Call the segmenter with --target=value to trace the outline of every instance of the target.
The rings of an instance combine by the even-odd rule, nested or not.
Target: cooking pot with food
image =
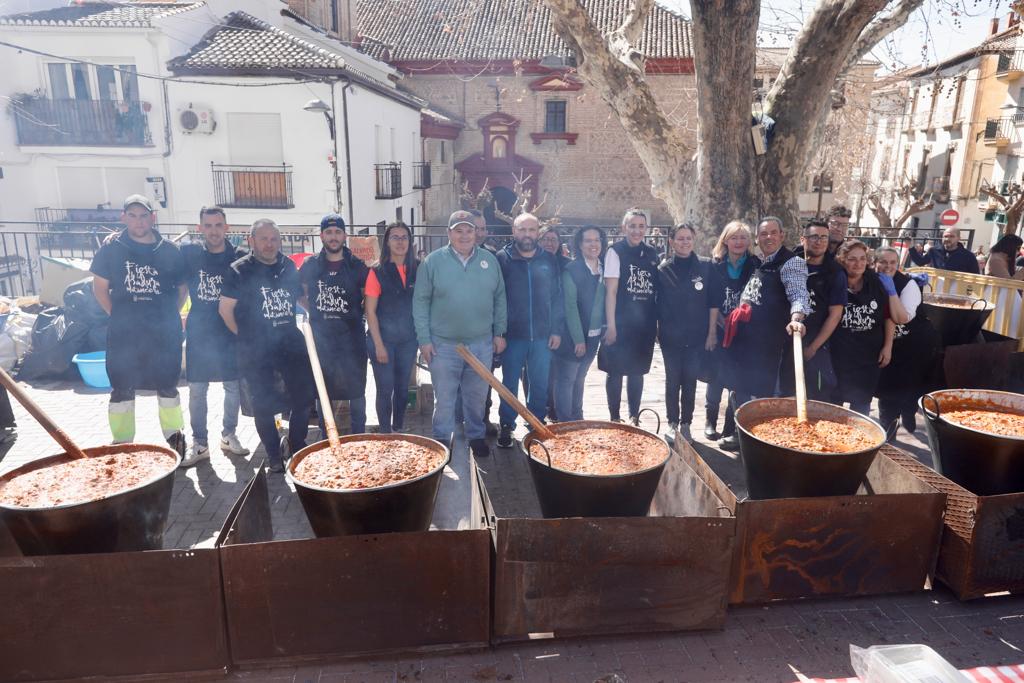
[[[620,423],[597,421],[574,421],[548,425],[555,438],[543,442],[533,430],[521,440],[544,518],[646,516],[670,454],[669,447],[662,439],[642,429]]]
[[[919,405],[925,415],[927,433],[936,471],[977,495],[985,496],[1024,492],[1024,394],[974,389],[949,389],[929,393],[919,398]]]
[[[807,429],[818,432],[813,439],[800,438],[785,429],[784,421],[775,428],[775,421],[796,420],[796,400],[792,398],[767,398],[750,400],[735,411],[735,419],[749,496],[755,499],[855,495],[858,490],[879,449],[885,441],[885,433],[878,423],[852,410],[819,401],[807,401]],[[780,439],[772,433],[772,428],[778,429]]]
[[[922,297],[921,307],[929,320],[941,336],[943,346],[960,345],[973,343],[995,307],[992,303],[980,298],[950,294],[924,293]]]
[[[175,473],[181,459],[179,454],[166,446],[130,443],[82,449],[86,459],[71,459],[64,453],[33,461],[4,474],[0,479],[0,516],[24,555],[100,553],[162,549],[164,532],[169,513]]]
[[[411,434],[356,434],[339,437],[339,454],[332,454],[328,440],[315,443],[297,452],[288,463],[287,476],[293,484],[316,537],[396,532],[425,531],[430,527],[435,502],[443,471],[450,459],[450,450],[435,440]]]

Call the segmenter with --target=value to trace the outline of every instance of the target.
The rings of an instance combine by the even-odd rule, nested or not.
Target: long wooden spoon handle
[[[457,352],[477,374],[489,384],[499,395],[501,399],[505,401],[526,421],[542,440],[553,438],[555,436],[546,425],[540,420],[524,405],[518,399],[515,395],[496,378],[494,374],[479,361],[466,346],[459,344],[456,348]]]
[[[794,332],[792,335],[793,344],[796,395],[797,413],[797,418],[799,422],[807,422],[807,397],[804,364],[802,341],[802,334]]]
[[[303,322],[301,326],[320,402],[320,408],[324,422],[330,447],[335,454],[340,454],[340,445],[339,436],[333,413],[332,405],[330,401],[311,326],[308,322]],[[289,429],[293,428],[290,424]]]
[[[26,410],[31,416],[35,418],[66,452],[66,454],[74,458],[86,458],[86,454],[72,440],[34,401],[27,393],[7,372],[0,368],[0,382],[7,390]]]

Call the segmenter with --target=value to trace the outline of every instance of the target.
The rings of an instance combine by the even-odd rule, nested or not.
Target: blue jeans
[[[197,445],[208,446],[207,416],[208,410],[207,397],[209,382],[189,382],[189,411],[193,440]],[[226,436],[235,432],[239,421],[240,399],[239,380],[223,381],[224,394],[222,432],[222,436]]]
[[[522,371],[525,365],[529,383],[526,404],[528,409],[541,419],[546,414],[549,379],[552,353],[548,346],[548,338],[541,340],[509,339],[502,357],[502,383],[513,395],[517,394]],[[499,408],[499,419],[501,427],[515,427],[516,411],[503,400]]]
[[[433,340],[432,344],[436,354],[429,364],[434,392],[434,411],[432,421],[433,438],[447,445],[455,429],[455,407],[461,391],[461,404],[465,427],[465,437],[470,440],[486,438],[483,414],[488,385],[458,354],[454,343]],[[465,344],[486,368],[491,365],[493,353],[493,341],[489,339]]]
[[[401,432],[404,426],[404,418],[408,401],[407,392],[413,366],[415,362],[418,346],[415,338],[396,344],[384,344],[388,357],[388,364],[377,363],[373,338],[367,335],[368,352],[376,386],[376,398],[375,403],[380,433]]]
[[[553,355],[550,380],[555,394],[555,408],[556,416],[559,421],[574,421],[583,419],[582,409],[584,388],[586,376],[599,348],[599,337],[588,338],[587,349],[581,358],[568,358],[559,354]]]

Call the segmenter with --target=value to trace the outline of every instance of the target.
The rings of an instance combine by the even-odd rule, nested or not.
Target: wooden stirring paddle
[[[457,352],[478,375],[482,378],[528,423],[541,440],[546,440],[554,437],[554,433],[509,391],[472,353],[466,346],[460,344],[456,346]]]
[[[341,452],[338,430],[334,418],[333,409],[328,394],[311,327],[308,322],[302,322],[301,326],[320,402],[320,408],[331,450],[336,456],[340,456]]]
[[[797,413],[797,418],[799,422],[807,422],[807,397],[805,377],[802,341],[802,334],[797,332],[792,333],[793,345],[796,395]]]
[[[7,390],[27,411],[31,416],[35,418],[65,451],[67,455],[75,459],[88,457],[72,440],[34,401],[26,392],[7,372],[0,368],[0,382]]]

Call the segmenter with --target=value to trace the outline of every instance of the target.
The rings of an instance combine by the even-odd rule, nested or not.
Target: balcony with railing
[[[1014,121],[1013,117],[1005,117],[996,119],[987,119],[984,134],[984,143],[987,145],[993,145],[997,147],[1003,147],[1009,144],[1014,128]]]
[[[148,115],[142,103],[135,101],[68,99],[55,100],[43,98],[18,98],[10,104],[9,109],[15,120],[18,144],[25,146],[107,146],[146,147],[154,145],[148,125]]]
[[[951,194],[950,187],[950,176],[939,176],[931,178],[931,192],[934,203],[949,203]]]
[[[229,208],[289,209],[294,207],[292,189],[292,166],[285,164],[270,166],[253,166],[227,165],[211,163],[215,200],[218,205]]]
[[[376,190],[376,199],[396,199],[402,197],[402,187],[401,166],[401,162],[390,162],[382,164],[375,164]]]
[[[428,189],[432,186],[431,179],[431,166],[430,162],[416,162],[413,166],[413,189]]]
[[[1000,53],[998,56],[997,68],[996,72],[998,77],[1004,77],[1010,80],[1018,78],[1024,74],[1024,50],[1013,50]]]

